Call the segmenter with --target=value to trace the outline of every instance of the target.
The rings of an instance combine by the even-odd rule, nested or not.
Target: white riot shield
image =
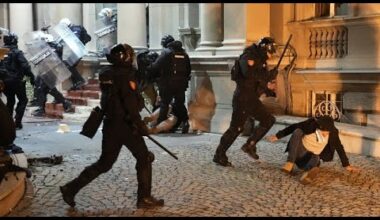
[[[117,25],[115,21],[108,17],[105,17],[98,19],[96,25],[96,29],[94,33],[97,39],[98,47],[98,48],[101,52],[106,53],[117,41]]]
[[[64,62],[65,62],[70,66],[74,66],[83,56],[87,54],[86,48],[83,44],[73,32],[65,25],[61,23],[60,23],[53,27],[51,33],[54,37],[55,41],[61,43],[63,46],[63,54],[62,58]]]
[[[62,82],[71,76],[71,73],[66,66],[55,52],[53,48],[50,47],[44,39],[44,33],[40,31],[35,31],[33,32],[29,32],[24,34],[23,39],[25,43],[26,49],[25,55],[30,64],[32,71],[36,77],[39,75],[49,88],[54,88],[57,84]]]

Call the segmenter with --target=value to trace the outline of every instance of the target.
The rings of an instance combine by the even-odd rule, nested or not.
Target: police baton
[[[144,103],[144,107],[150,115],[151,114],[153,113],[145,106],[145,105]]]
[[[176,159],[177,160],[179,159],[171,152],[163,146],[157,141],[155,139],[148,135],[145,136],[147,137],[156,144],[170,155]]]

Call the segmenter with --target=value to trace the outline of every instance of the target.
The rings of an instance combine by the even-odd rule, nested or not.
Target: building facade
[[[118,27],[117,42],[125,42],[133,46],[136,50],[147,49],[161,51],[160,40],[163,35],[170,34],[175,38],[181,40],[190,56],[193,70],[191,84],[187,97],[192,129],[222,133],[229,125],[232,109],[231,103],[235,84],[230,78],[230,71],[234,61],[247,45],[257,41],[264,36],[272,36],[281,47],[286,43],[288,37],[292,34],[291,46],[294,50],[287,53],[280,67],[278,97],[274,99],[263,99],[268,106],[278,114],[287,114],[299,116],[312,116],[318,114],[331,114],[342,122],[372,126],[378,126],[380,119],[380,83],[380,44],[377,40],[380,30],[380,4],[338,3],[184,3],[64,3],[57,4],[38,3],[0,3],[0,26],[15,32],[21,36],[26,32],[40,29],[41,27],[58,23],[61,18],[67,17],[74,23],[84,25],[93,39],[86,47],[89,52],[99,51],[94,33],[99,12],[103,7],[116,8],[118,15]],[[81,67],[84,75],[92,77],[99,66],[105,63],[104,59],[90,54],[82,60]],[[278,62],[278,56],[270,60],[269,64],[273,66]],[[293,59],[295,65],[289,65]]]

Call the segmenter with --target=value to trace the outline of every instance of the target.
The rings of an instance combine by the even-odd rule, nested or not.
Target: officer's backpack
[[[188,81],[188,77],[189,71],[187,68],[188,63],[187,65],[188,60],[187,56],[185,52],[176,52],[174,51],[172,55],[172,67],[170,72],[170,76],[171,80],[176,81],[183,81],[187,82]]]

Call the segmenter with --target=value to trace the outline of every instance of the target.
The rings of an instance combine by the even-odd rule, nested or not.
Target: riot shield
[[[35,31],[23,34],[23,39],[25,43],[26,49],[25,55],[30,64],[32,71],[36,77],[40,76],[44,82],[50,88],[54,88],[57,84],[62,82],[71,76],[71,73],[66,66],[55,52],[47,43],[45,40],[45,34],[40,31]]]
[[[96,23],[96,29],[94,33],[97,39],[98,46],[98,50],[99,50],[104,53],[107,53],[110,48],[117,42],[117,25],[115,21],[111,18],[107,17],[103,17],[99,19],[98,19]]]
[[[55,41],[63,45],[63,53],[62,57],[63,61],[69,65],[70,66],[74,66],[83,56],[87,54],[86,48],[83,44],[73,32],[65,25],[61,23],[60,23],[53,27],[51,33],[54,37]]]

